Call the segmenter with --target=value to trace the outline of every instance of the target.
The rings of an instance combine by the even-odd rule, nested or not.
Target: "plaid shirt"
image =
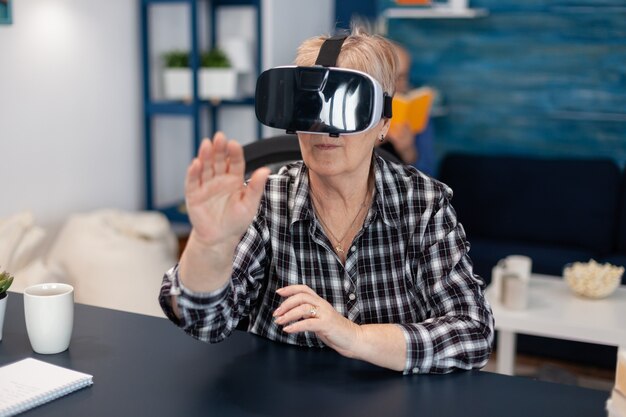
[[[275,289],[292,284],[306,284],[327,301],[341,314],[357,324],[394,323],[402,328],[406,340],[407,354],[404,373],[446,373],[456,368],[467,369],[484,367],[491,350],[494,323],[491,310],[483,295],[484,282],[472,272],[472,263],[468,256],[469,245],[449,201],[453,195],[450,188],[410,167],[391,164],[376,156],[374,160],[375,196],[363,225],[348,251],[345,264],[341,263],[314,212],[309,195],[309,183],[306,165],[300,162],[285,166],[268,180],[258,213],[239,243],[234,256],[232,278],[223,288],[210,293],[195,293],[184,287],[178,277],[178,266],[174,267],[165,274],[160,294],[160,303],[167,316],[195,338],[213,343],[227,338],[243,318],[250,318],[249,332],[280,342],[313,347],[324,346],[314,333],[286,334],[273,320],[272,314],[282,301]],[[170,305],[171,295],[176,295],[182,319],[176,319]]]

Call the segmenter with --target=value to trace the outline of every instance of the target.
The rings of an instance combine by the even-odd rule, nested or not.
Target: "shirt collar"
[[[373,159],[375,183],[375,199],[373,205],[376,209],[384,223],[391,227],[398,228],[400,224],[400,198],[395,178],[387,163],[379,155],[374,155]]]
[[[299,162],[293,165],[294,173],[294,181],[292,186],[289,191],[289,196],[288,207],[291,214],[290,225],[292,225],[296,222],[313,218],[311,205],[309,195],[309,188],[308,169],[303,162]]]

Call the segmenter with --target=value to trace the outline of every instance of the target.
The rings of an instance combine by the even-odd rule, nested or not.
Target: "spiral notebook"
[[[93,376],[31,358],[28,358],[17,362],[0,367],[0,417],[15,415],[68,394],[72,392],[93,384]]]

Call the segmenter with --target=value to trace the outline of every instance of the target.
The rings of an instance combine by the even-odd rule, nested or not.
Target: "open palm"
[[[246,187],[244,183],[245,164],[242,146],[233,140],[228,141],[223,133],[217,132],[212,141],[207,139],[203,140],[197,156],[190,165],[187,172],[185,184],[185,195],[188,214],[197,240],[204,245],[211,246],[238,240],[249,226],[258,208],[265,184],[270,171],[266,168],[261,168],[255,171]]]

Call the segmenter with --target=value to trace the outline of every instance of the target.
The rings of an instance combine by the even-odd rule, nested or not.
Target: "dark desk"
[[[239,332],[221,344],[209,345],[196,341],[164,319],[76,304],[74,333],[69,350],[58,355],[38,355],[32,352],[26,335],[21,294],[11,293],[8,300],[3,340],[0,344],[0,365],[31,356],[94,375],[94,385],[23,414],[27,416],[245,416],[313,416],[317,417],[386,416],[461,416],[465,417],[514,416],[607,416],[604,407],[609,394],[605,392],[483,372],[460,372],[447,375],[404,376],[362,362],[346,359],[330,350],[307,350],[279,344]]]

